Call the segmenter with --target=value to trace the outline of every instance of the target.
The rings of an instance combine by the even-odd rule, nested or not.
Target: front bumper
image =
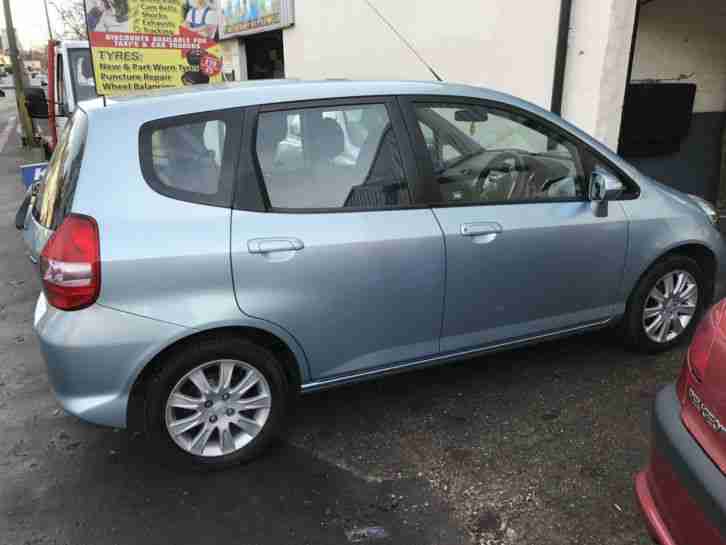
[[[681,407],[675,391],[675,385],[671,385],[662,390],[657,396],[654,409],[652,454],[648,467],[637,475],[635,485],[637,497],[652,536],[662,545],[687,545],[695,543],[702,545],[723,545],[726,541],[726,477],[703,451],[681,422],[680,413]]]
[[[41,292],[35,308],[34,326],[47,367],[49,378],[58,399],[66,411],[86,421],[114,427],[126,427],[129,392],[140,370],[157,353],[172,340],[183,336],[185,328],[108,308],[97,304],[79,311],[67,312],[50,307]]]

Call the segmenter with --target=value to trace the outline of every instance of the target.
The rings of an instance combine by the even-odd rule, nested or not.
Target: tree
[[[64,38],[73,39],[86,40],[87,38],[85,11],[83,0],[51,0],[50,3],[56,11],[63,27],[61,34]]]

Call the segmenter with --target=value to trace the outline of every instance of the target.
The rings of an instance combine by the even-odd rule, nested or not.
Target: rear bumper
[[[129,394],[140,369],[171,340],[182,336],[186,328],[95,305],[79,311],[67,312],[48,306],[45,297],[42,293],[36,305],[34,326],[47,367],[49,378],[57,398],[66,411],[82,419],[93,423],[115,427],[126,427]]]
[[[671,385],[662,390],[657,396],[654,409],[652,454],[648,467],[636,476],[635,485],[636,495],[652,536],[662,545],[687,545],[695,543],[702,545],[726,545],[726,478],[703,451],[683,425],[680,418],[680,404],[676,395],[675,386]]]

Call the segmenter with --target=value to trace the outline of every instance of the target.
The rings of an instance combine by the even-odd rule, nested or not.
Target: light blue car
[[[724,267],[724,243],[715,225],[718,217],[709,203],[649,180],[608,149],[558,117],[522,100],[480,88],[432,82],[264,82],[157,93],[151,96],[83,102],[70,121],[21,228],[44,279],[34,321],[53,387],[66,411],[105,426],[144,428],[165,456],[193,464],[222,467],[256,457],[278,432],[297,394],[617,324],[626,343],[645,351],[666,350],[686,337],[713,296],[716,273]]]

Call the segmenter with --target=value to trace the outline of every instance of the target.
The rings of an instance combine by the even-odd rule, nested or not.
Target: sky
[[[43,4],[43,0],[10,0],[13,19],[18,39],[23,48],[38,47],[44,46],[48,40],[48,32]],[[62,28],[53,6],[49,5],[49,12],[51,20],[51,25],[56,36],[61,32]],[[0,8],[0,26],[5,29],[5,12]],[[73,0],[56,0],[58,4],[62,5]]]

